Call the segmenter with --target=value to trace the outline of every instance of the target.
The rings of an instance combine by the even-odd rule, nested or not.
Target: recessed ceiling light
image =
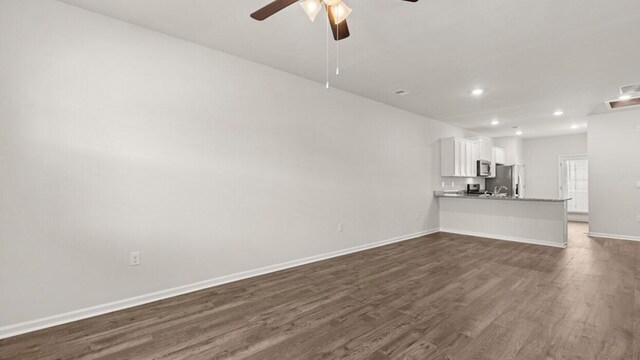
[[[521,135],[524,133],[522,131],[518,130],[518,132],[517,130],[515,134],[517,135]]]
[[[627,100],[631,99],[631,95],[629,94],[624,94],[620,96],[619,95],[619,100]]]
[[[561,116],[565,113],[561,110],[557,110],[552,114],[555,116]]]
[[[497,120],[492,120],[491,123],[491,125],[495,126],[499,124],[500,122]]]
[[[401,96],[409,94],[409,92],[403,89],[399,89],[395,91],[394,90],[394,94]]]
[[[471,94],[475,96],[479,96],[483,94],[485,90],[481,88],[476,88],[471,91]]]
[[[577,124],[573,124],[572,126],[571,124],[571,129],[578,129],[579,126]]]

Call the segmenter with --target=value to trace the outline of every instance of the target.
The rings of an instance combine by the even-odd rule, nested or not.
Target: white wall
[[[640,178],[640,110],[633,110],[588,117],[589,183],[590,233],[616,235],[620,237],[627,237],[640,240],[640,223],[637,219],[640,214],[640,190],[636,185]]]
[[[5,0],[0,3],[0,257],[0,328],[15,324],[195,282],[437,228],[438,210],[431,191],[439,186],[439,137],[471,135],[461,129],[334,89],[234,57],[49,0]],[[141,250],[142,266],[128,266],[129,251]],[[337,223],[344,222],[344,233],[337,232]]]
[[[587,133],[581,134],[529,139],[524,139],[523,144],[523,155],[525,167],[525,180],[527,196],[531,197],[548,198],[557,198],[559,195],[559,157],[562,155],[568,155],[587,154]]]

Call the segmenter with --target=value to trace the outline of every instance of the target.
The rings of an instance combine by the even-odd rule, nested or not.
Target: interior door
[[[567,204],[567,212],[577,214],[588,214],[589,209],[588,198],[588,159],[586,155],[577,155],[573,156],[560,156],[560,196],[566,198],[571,198]]]

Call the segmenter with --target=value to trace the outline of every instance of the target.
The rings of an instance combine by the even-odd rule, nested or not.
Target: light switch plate
[[[640,181],[637,181],[636,184],[636,186],[639,190],[640,188]]]

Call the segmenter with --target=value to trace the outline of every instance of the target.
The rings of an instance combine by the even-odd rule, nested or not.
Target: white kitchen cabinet
[[[475,142],[478,148],[478,152],[477,159],[480,160],[490,161],[492,156],[493,150],[493,139],[485,137],[475,137],[470,140]]]
[[[467,166],[467,172],[464,174],[467,176],[475,176],[473,173],[473,160],[474,156],[473,143],[469,142],[467,142],[467,148],[468,160],[466,164]]]
[[[472,173],[474,177],[477,177],[478,175],[477,171],[478,167],[477,166],[478,160],[480,160],[479,151],[479,146],[477,142],[472,142]]]
[[[492,147],[491,153],[491,157],[490,162],[491,160],[490,171],[490,175],[486,177],[488,178],[495,178],[496,176],[496,149],[498,148]]]
[[[446,138],[441,140],[441,176],[446,177],[475,177],[477,172],[478,148],[478,144],[474,141],[468,139],[458,138]]]
[[[466,142],[458,140],[454,140],[455,142],[455,147],[456,151],[455,158],[455,165],[456,171],[452,176],[463,176],[466,171],[466,166],[465,168],[466,160]]]
[[[441,176],[453,177],[454,176],[459,176],[460,168],[459,169],[461,147],[459,142],[456,142],[454,138],[444,138],[440,140],[441,150]]]
[[[477,171],[478,149],[478,144],[474,141],[466,141],[467,145],[467,159],[466,164],[467,170],[464,176],[471,177],[477,177]]]
[[[493,147],[493,151],[495,152],[495,163],[498,164],[504,165],[506,160],[505,150],[501,148],[495,147]]]

